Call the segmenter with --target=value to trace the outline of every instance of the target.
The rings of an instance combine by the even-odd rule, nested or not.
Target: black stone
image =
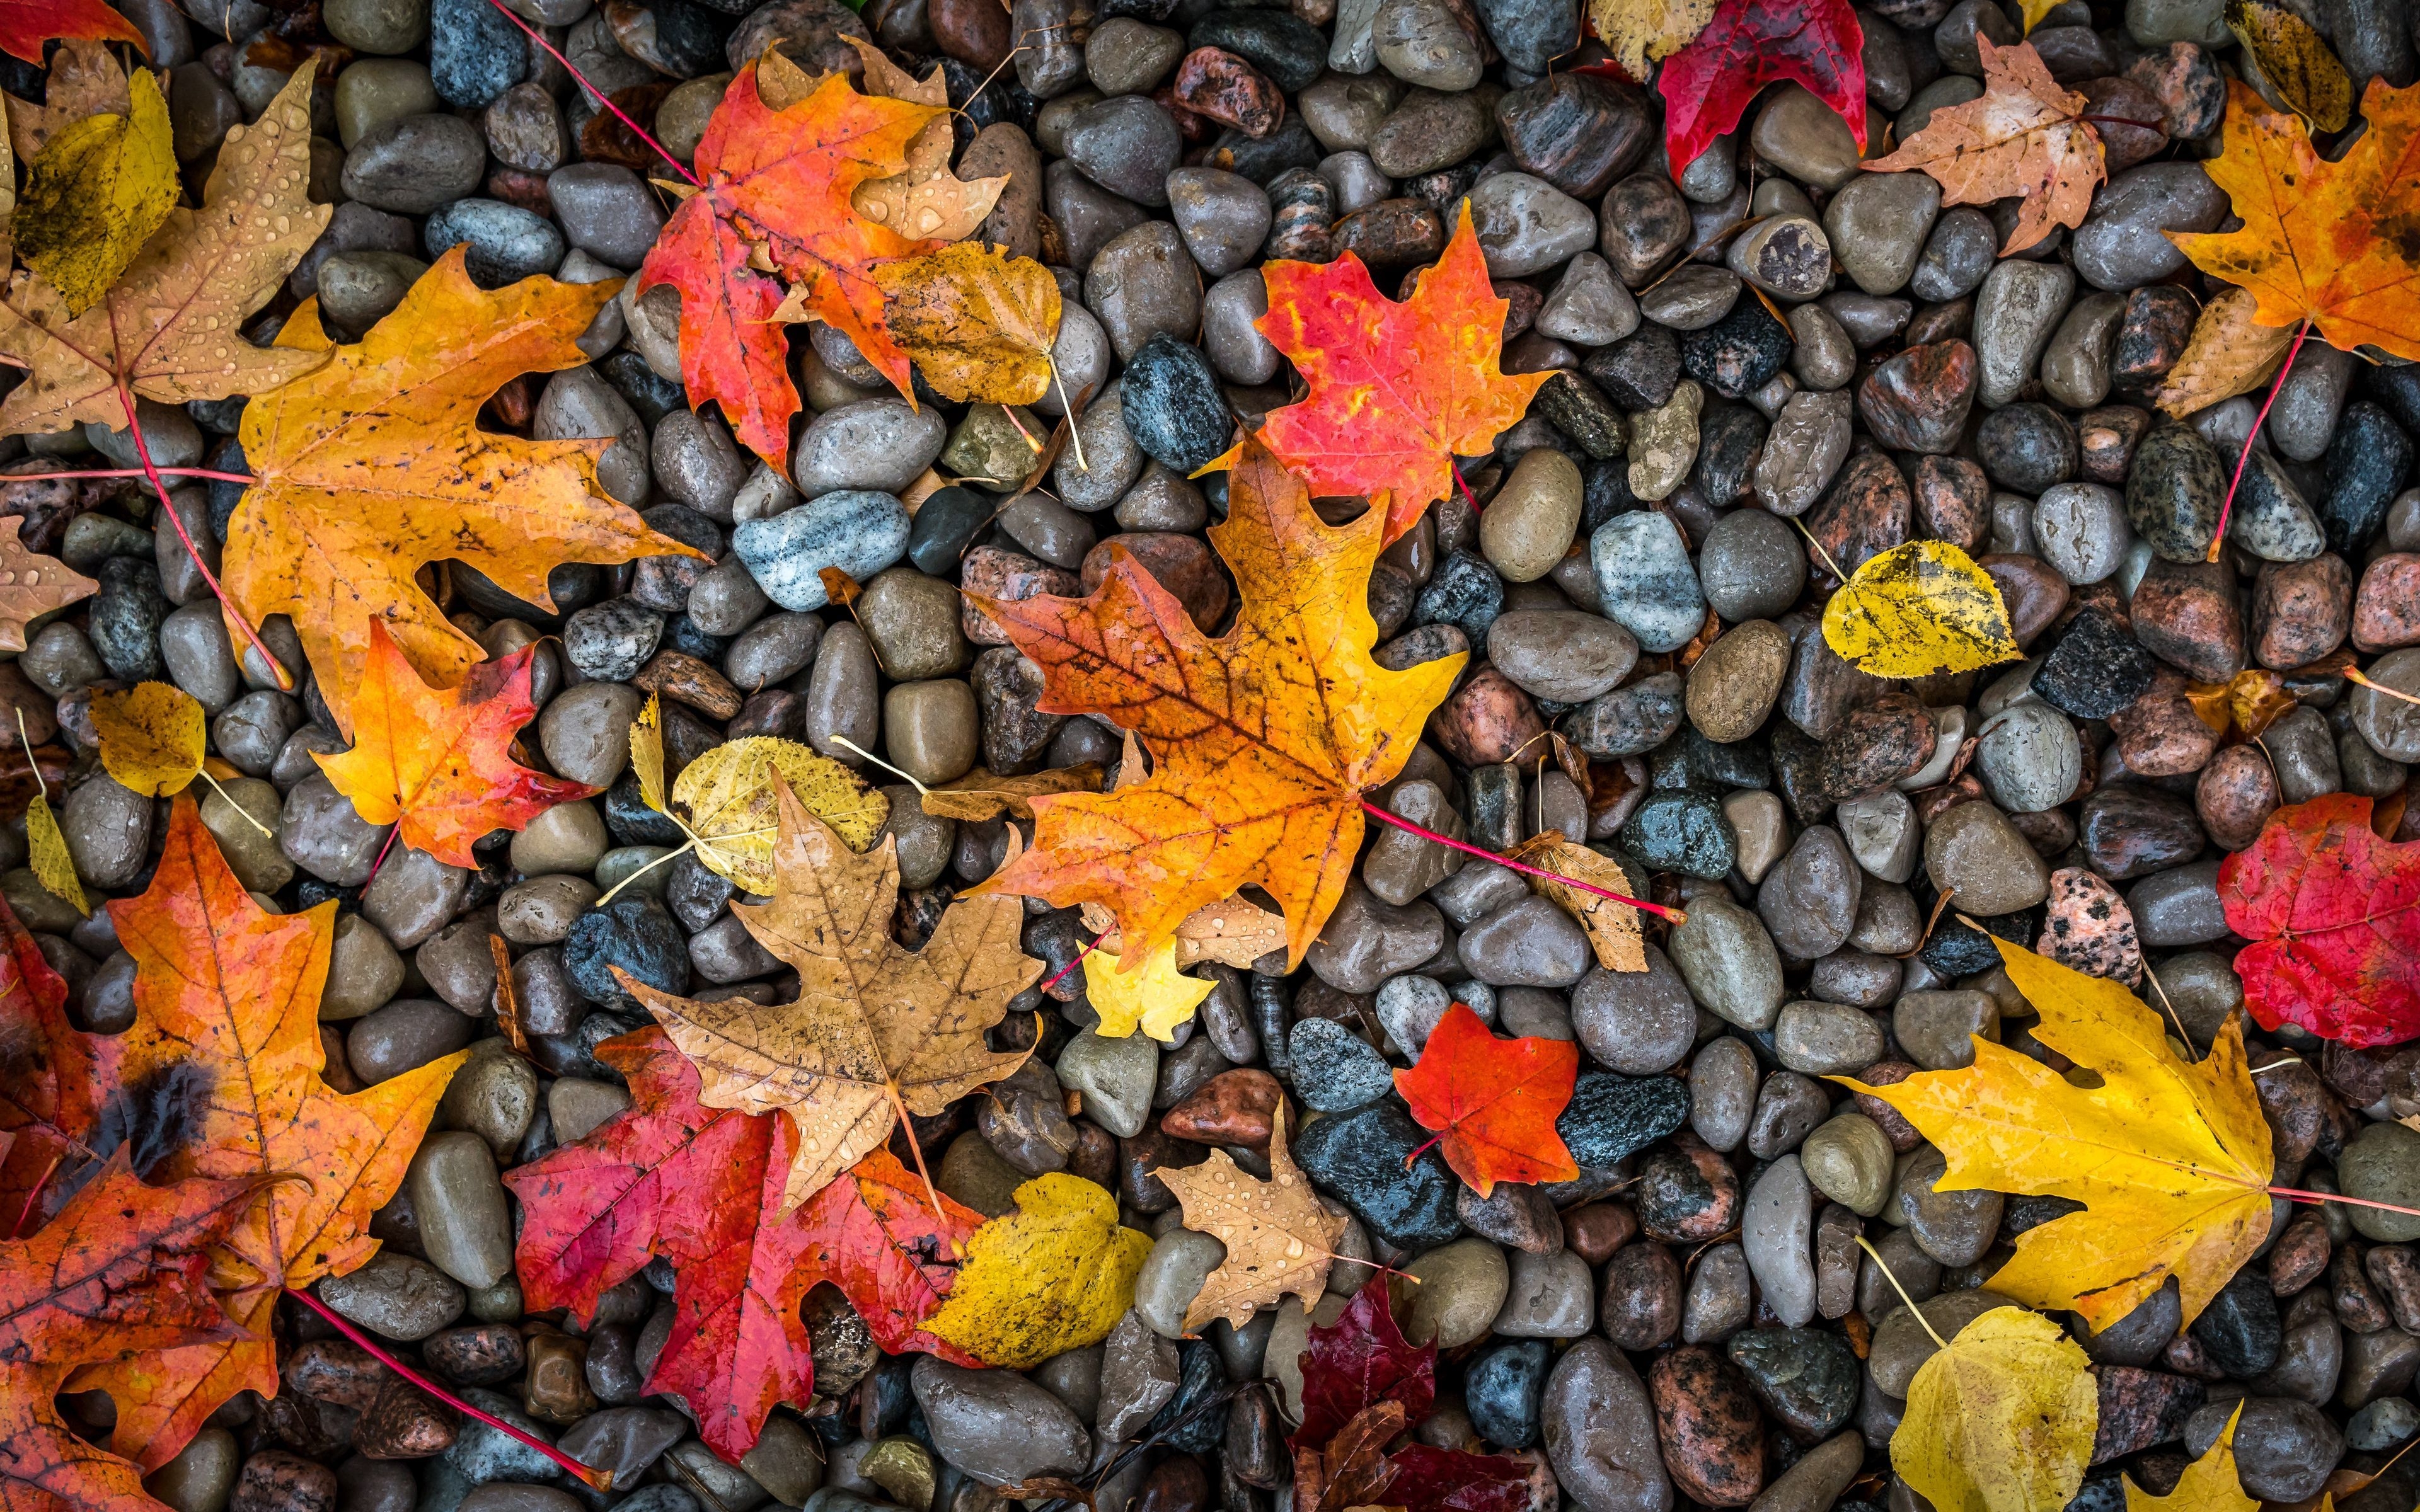
[[[2044,910],[2038,905],[2017,913],[1976,918],[1980,931],[1963,922],[1958,915],[1946,912],[1936,922],[1921,952],[1921,960],[1944,977],[1963,977],[1988,971],[2000,964],[2000,957],[1987,934],[2030,949],[2039,933]],[[1928,916],[1938,894],[1921,873],[1910,886]]]
[[[2347,404],[2325,457],[2325,489],[2319,510],[2331,550],[2359,562],[2383,521],[2389,507],[2412,473],[2413,447],[2411,438],[2381,406],[2364,399]]]
[[[1228,169],[1265,188],[1291,168],[1314,168],[1326,153],[1301,120],[1290,115],[1277,129],[1258,140],[1232,128],[1222,131],[1212,145],[1212,161],[1225,160]]]
[[[925,575],[954,581],[959,577],[961,557],[966,548],[997,513],[998,501],[967,487],[955,485],[941,488],[926,498],[913,520],[907,554],[911,563]]]
[[[1840,1335],[1811,1328],[1767,1327],[1748,1330],[1732,1336],[1724,1347],[1729,1357],[1742,1371],[1754,1394],[1801,1443],[1817,1443],[1847,1424],[1855,1410],[1862,1369],[1854,1352]]]
[[[734,883],[709,871],[692,851],[664,864],[667,878],[664,903],[672,913],[691,933],[706,929],[719,918],[738,890]],[[609,798],[609,826],[612,822]]]
[[[1677,674],[1660,673],[1598,697],[1582,705],[1562,727],[1562,733],[1581,751],[1597,759],[1610,761],[1652,751],[1680,729],[1683,717],[1683,684]]]
[[[1592,457],[1601,460],[1621,456],[1627,449],[1627,426],[1620,410],[1589,379],[1571,372],[1557,372],[1536,392],[1534,409]]]
[[[1620,831],[1621,848],[1652,872],[1673,872],[1716,881],[1728,875],[1737,859],[1737,839],[1718,798],[1705,793],[1669,792],[1652,795],[1638,807]]]
[[[684,386],[657,375],[635,351],[624,347],[595,364],[600,375],[629,402],[642,420],[652,429],[668,414],[689,408]]]
[[[2088,609],[2078,615],[2032,676],[2031,690],[2050,706],[2078,719],[2104,719],[2131,705],[2149,688],[2156,675],[2157,661],[2115,617],[2099,609]]]
[[[1421,1251],[1448,1242],[1463,1231],[1455,1202],[1460,1184],[1434,1146],[1433,1138],[1399,1103],[1388,1099],[1357,1111],[1321,1119],[1304,1130],[1294,1147],[1295,1157],[1315,1186],[1341,1201],[1375,1234],[1395,1247]],[[1405,1166],[1415,1149],[1421,1152]]]
[[[686,938],[671,914],[652,897],[626,893],[602,908],[590,910],[577,920],[564,945],[566,967],[577,990],[594,1004],[628,1011],[644,1011],[641,1004],[614,977],[615,966],[639,981],[671,995],[689,991],[690,972]]]
[[[1761,390],[1779,373],[1794,347],[1787,327],[1776,319],[1759,301],[1744,299],[1715,324],[1685,334],[1680,341],[1680,361],[1686,372],[1712,392],[1734,399],[1744,398]]]
[[[89,637],[112,677],[123,683],[163,680],[167,676],[158,642],[161,627],[171,608],[162,590],[159,573],[153,562],[129,557],[112,557],[101,563],[95,574],[101,586],[89,603]]]
[[[2238,1273],[2189,1326],[2190,1336],[2201,1345],[2212,1364],[2230,1376],[2244,1380],[2264,1373],[2276,1364],[2282,1347],[2283,1330],[2275,1295],[2260,1267],[2248,1267]]]
[[[1623,340],[1590,352],[1582,360],[1581,371],[1619,407],[1632,412],[1657,408],[1669,401],[1681,375],[1682,360],[1678,337],[1668,328],[1648,323]]]
[[[619,845],[678,846],[687,839],[678,824],[645,805],[636,772],[626,772],[610,788],[605,798],[604,815],[609,830]]]
[[[1650,787],[1658,792],[1698,792],[1720,798],[1735,789],[1769,790],[1774,780],[1769,750],[1757,738],[1726,744],[1709,740],[1694,726],[1686,726],[1652,752],[1650,761]]]
[[[1504,590],[1500,577],[1483,559],[1458,548],[1448,554],[1416,601],[1412,617],[1414,625],[1450,624],[1462,629],[1474,645],[1481,643],[1502,608]]]
[[[1200,349],[1163,332],[1154,334],[1125,366],[1122,388],[1125,426],[1144,453],[1178,473],[1188,475],[1227,451],[1234,429],[1217,374]]]
[[[1977,457],[1994,485],[2031,496],[2074,477],[2080,461],[2080,450],[2073,427],[2055,409],[2038,403],[2020,403],[1988,412],[1978,426],[1976,436]]]
[[[1579,1165],[1594,1166],[1611,1166],[1679,1129],[1688,1117],[1690,1101],[1686,1084],[1671,1076],[1633,1077],[1592,1072],[1578,1077],[1571,1101],[1557,1120],[1556,1131]]]
[[[1525,1339],[1502,1343],[1476,1360],[1467,1370],[1465,1387],[1466,1409],[1480,1437],[1501,1449],[1523,1449],[1537,1443],[1541,1433],[1543,1385],[1552,1363],[1552,1351],[1544,1340]]]
[[[1188,48],[1217,47],[1249,60],[1288,94],[1295,94],[1316,81],[1324,71],[1329,48],[1328,39],[1314,27],[1285,10],[1262,8],[1215,9],[1193,25],[1187,39]]]
[[[715,636],[704,630],[685,611],[668,616],[659,649],[676,651],[708,663],[718,663],[728,649],[729,638]]]
[[[1226,1413],[1205,1405],[1226,1386],[1226,1376],[1214,1344],[1204,1337],[1180,1344],[1180,1381],[1175,1394],[1147,1424],[1139,1437],[1157,1442],[1177,1452],[1203,1454],[1218,1446],[1223,1435]]]
[[[1583,541],[1616,516],[1646,507],[1630,489],[1628,479],[1629,463],[1624,459],[1591,459],[1583,466],[1584,479],[1583,506],[1578,534]]]
[[[1745,502],[1750,493],[1753,473],[1760,461],[1769,428],[1762,416],[1745,406],[1716,405],[1700,417],[1699,453],[1692,478],[1710,504],[1726,508]]]

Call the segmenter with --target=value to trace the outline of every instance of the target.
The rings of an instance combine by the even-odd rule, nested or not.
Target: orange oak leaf
[[[2366,343],[2405,360],[2420,360],[2420,199],[2411,187],[2420,180],[2420,85],[2398,89],[2374,79],[2363,101],[2366,128],[2338,162],[2322,160],[2297,116],[2271,107],[2249,85],[2231,80],[2223,155],[2204,164],[2211,179],[2227,192],[2242,227],[2229,232],[2166,233],[2202,271],[2248,289],[2257,301],[2256,317],[2262,325],[2286,327],[2308,317],[2328,343],[2347,351]]]
[[[1486,452],[1498,434],[1519,422],[1548,373],[1505,376],[1499,366],[1508,301],[1495,295],[1466,203],[1457,229],[1437,263],[1420,273],[1417,288],[1400,304],[1380,295],[1361,259],[1350,251],[1327,265],[1278,259],[1264,266],[1269,311],[1255,325],[1292,363],[1310,388],[1306,400],[1271,411],[1259,439],[1283,461],[1302,473],[1314,495],[1361,495],[1386,509],[1385,541],[1390,544],[1453,486],[1453,455]]]
[[[679,1394],[695,1412],[706,1444],[734,1460],[752,1447],[775,1402],[808,1403],[814,1381],[808,1332],[799,1307],[809,1290],[827,1280],[843,1291],[885,1350],[934,1352],[961,1365],[975,1361],[921,1328],[955,1278],[954,1257],[982,1224],[981,1215],[946,1196],[937,1222],[921,1181],[886,1150],[877,1149],[791,1213],[781,1211],[798,1133],[787,1119],[704,1106],[697,1069],[653,1026],[600,1044],[596,1055],[628,1079],[634,1104],[582,1140],[505,1175],[525,1214],[518,1243],[519,1271],[531,1307],[566,1307],[581,1321],[592,1317],[601,1294],[661,1254],[675,1264],[674,1326],[644,1389]]]
[[[0,51],[38,66],[43,62],[45,41],[55,39],[80,39],[120,41],[132,44],[147,55],[147,44],[139,29],[101,0],[0,0]]]
[[[1414,1067],[1394,1072],[1396,1086],[1419,1124],[1439,1134],[1440,1151],[1450,1167],[1484,1199],[1497,1181],[1547,1182],[1575,1180],[1580,1172],[1554,1124],[1573,1097],[1579,1055],[1575,1042],[1537,1037],[1498,1040],[1470,1008],[1455,1002],[1431,1034]]]
[[[910,239],[861,213],[851,202],[860,184],[896,177],[908,168],[909,145],[946,108],[916,100],[860,95],[843,72],[830,75],[802,99],[777,110],[759,94],[758,63],[752,63],[736,76],[702,136],[693,160],[705,185],[677,208],[640,271],[640,291],[669,283],[681,293],[680,352],[684,381],[693,403],[714,399],[742,442],[777,468],[788,468],[789,424],[801,404],[788,373],[784,327],[773,317],[785,298],[782,282],[753,266],[756,249],[796,287],[797,308],[846,334],[863,355],[905,393],[909,393],[909,359],[886,332],[882,294],[868,272],[876,262],[933,250],[939,242]]]
[[[163,1512],[142,1488],[138,1465],[79,1439],[57,1415],[53,1399],[76,1367],[142,1353],[173,1352],[238,1332],[207,1285],[208,1250],[254,1199],[259,1180],[184,1180],[166,1186],[149,1186],[132,1176],[122,1149],[51,1222],[26,1239],[0,1242],[0,1507],[8,1512]]]
[[[334,931],[333,902],[296,915],[271,915],[255,903],[226,864],[190,795],[175,798],[163,856],[146,893],[109,904],[119,941],[135,962],[135,1022],[124,1034],[123,1077],[129,1086],[180,1086],[194,1094],[194,1110],[150,1169],[155,1178],[278,1179],[244,1213],[211,1255],[211,1279],[246,1332],[240,1337],[154,1351],[78,1374],[75,1389],[110,1389],[119,1410],[113,1445],[149,1471],[173,1457],[217,1407],[247,1386],[271,1396],[278,1391],[269,1318],[280,1287],[302,1288],[365,1264],[380,1246],[365,1231],[371,1213],[393,1198],[448,1081],[468,1054],[461,1051],[349,1095],[337,1095],[319,1077],[325,1060],[317,1015]]]
[[[1342,897],[1363,835],[1362,792],[1393,777],[1408,758],[1427,715],[1451,688],[1465,654],[1390,671],[1371,658],[1377,630],[1367,607],[1368,576],[1383,546],[1380,510],[1331,528],[1311,510],[1306,484],[1253,439],[1232,459],[1229,517],[1209,533],[1238,582],[1239,610],[1229,633],[1212,640],[1139,561],[1115,545],[1104,581],[1088,598],[1043,596],[1014,602],[968,595],[1046,675],[1045,711],[1097,714],[1134,733],[1155,763],[1150,779],[1109,792],[1034,795],[1035,845],[973,891],[1037,895],[1061,907],[1097,902],[1117,916],[1126,969],[1140,969],[1198,908],[1231,898],[1246,883],[1264,887],[1284,913],[1289,970],[1298,964]]]
[[[372,620],[363,678],[353,694],[354,741],[350,750],[315,758],[336,789],[351,800],[358,816],[373,826],[398,823],[400,841],[453,866],[477,870],[472,842],[497,828],[520,830],[546,809],[599,792],[589,785],[547,776],[518,764],[507,748],[515,733],[535,714],[529,667],[535,645],[473,668],[458,687],[433,690],[421,681],[380,620]]]
[[[411,665],[439,687],[452,686],[486,655],[414,581],[424,563],[459,559],[520,598],[551,609],[546,578],[562,562],[614,563],[650,555],[702,553],[647,529],[634,511],[605,497],[595,470],[608,440],[528,440],[477,427],[480,404],[518,374],[568,369],[587,361],[575,343],[618,285],[567,285],[541,276],[487,292],[471,282],[459,246],[440,259],[359,345],[337,347],[323,366],[248,405],[240,436],[255,479],[228,525],[222,580],[233,604],[255,622],[289,614],[332,714],[348,735],[369,653],[368,620],[382,619]]]
[[[73,1027],[64,1010],[69,987],[43,957],[37,943],[5,903],[0,903],[0,1134],[8,1141],[0,1152],[0,1238],[32,1232],[72,1193],[96,1158],[88,1141],[94,1140],[104,1104],[117,1084],[122,1041],[116,1036],[87,1034]]]
[[[2095,187],[2105,177],[2104,149],[2099,132],[2084,118],[2092,108],[2086,97],[2059,85],[2030,42],[2002,48],[1978,36],[1986,90],[1978,100],[1934,111],[1928,125],[1888,156],[1863,163],[1867,171],[1896,172],[1920,168],[1941,185],[1946,205],[1984,204],[2017,196],[2020,209],[2002,256],[2031,247],[2058,227],[2080,225],[2090,208]]]

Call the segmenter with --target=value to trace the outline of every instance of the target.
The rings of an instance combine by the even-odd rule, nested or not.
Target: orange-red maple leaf
[[[1264,266],[1269,311],[1255,323],[1310,385],[1306,400],[1270,412],[1260,440],[1304,476],[1314,495],[1361,495],[1387,508],[1386,541],[1397,538],[1453,486],[1453,455],[1486,452],[1499,434],[1520,421],[1548,373],[1505,376],[1499,366],[1507,301],[1495,295],[1466,203],[1457,230],[1436,264],[1421,272],[1413,294],[1399,304],[1381,296],[1358,255],[1349,252],[1326,265],[1278,259]]]
[[[650,1027],[599,1045],[597,1056],[628,1078],[634,1103],[582,1140],[506,1174],[523,1210],[518,1267],[529,1306],[591,1318],[602,1293],[661,1254],[675,1267],[675,1323],[645,1389],[678,1394],[692,1407],[706,1444],[735,1460],[752,1447],[773,1405],[811,1399],[814,1369],[800,1304],[816,1283],[830,1281],[846,1296],[885,1350],[932,1352],[964,1365],[976,1362],[921,1328],[954,1278],[954,1257],[983,1218],[948,1197],[937,1221],[921,1181],[880,1149],[785,1216],[782,1210],[798,1132],[787,1119],[704,1106],[698,1072],[660,1028]]]
[[[2398,89],[2376,78],[2363,100],[2366,129],[2336,162],[2322,160],[2299,118],[2270,107],[2248,85],[2231,81],[2223,155],[2204,164],[2212,181],[2227,192],[2242,228],[2229,232],[2167,234],[2202,271],[2244,287],[2256,297],[2258,323],[2283,327],[2309,317],[2328,343],[2347,351],[2366,343],[2402,358],[2420,361],[2420,85]]]
[[[240,1332],[207,1286],[208,1250],[253,1199],[258,1180],[191,1180],[155,1188],[134,1178],[123,1149],[46,1225],[27,1239],[0,1242],[0,1512],[164,1512],[144,1490],[137,1465],[78,1438],[57,1415],[53,1399],[77,1366],[152,1351],[171,1351]]]
[[[0,903],[0,1239],[31,1232],[75,1190],[78,1178],[96,1157],[87,1143],[101,1120],[102,1104],[118,1084],[119,1038],[88,1034],[74,1028],[63,1010],[69,990],[13,913]]]
[[[1232,461],[1228,517],[1209,535],[1237,580],[1239,606],[1232,629],[1212,640],[1136,559],[1113,544],[1103,582],[1088,598],[1044,596],[1015,602],[968,595],[1045,674],[1044,711],[1098,714],[1133,732],[1154,761],[1150,778],[1111,791],[1033,796],[1035,844],[971,892],[1038,895],[1062,907],[1097,902],[1117,915],[1125,970],[1140,970],[1196,909],[1229,899],[1246,883],[1263,886],[1284,913],[1289,965],[1297,964],[1343,894],[1363,833],[1363,791],[1391,779],[1408,758],[1428,713],[1449,693],[1465,654],[1390,671],[1371,658],[1377,632],[1368,608],[1368,576],[1382,548],[1380,511],[1331,527],[1311,509],[1305,484],[1250,438]]]
[[[147,56],[147,43],[138,28],[101,0],[0,0],[0,51],[39,66],[44,61],[44,41],[55,39],[81,39],[130,42]]]
[[[240,1337],[147,1352],[78,1375],[76,1389],[110,1389],[120,1412],[112,1443],[149,1471],[172,1458],[216,1408],[246,1387],[274,1396],[278,1384],[269,1319],[278,1290],[356,1270],[380,1248],[365,1230],[371,1213],[393,1198],[449,1079],[467,1056],[458,1052],[348,1096],[335,1093],[319,1077],[325,1060],[317,1015],[334,933],[333,902],[295,915],[271,915],[255,903],[226,864],[190,795],[176,798],[162,858],[146,894],[109,905],[119,941],[135,961],[135,1023],[122,1035],[126,1084],[158,1086],[181,1077],[201,1088],[197,1111],[149,1169],[158,1178],[275,1179],[212,1253],[211,1279],[247,1332]]]
[[[1579,1056],[1575,1042],[1537,1037],[1497,1040],[1471,1009],[1456,1002],[1433,1031],[1414,1067],[1393,1073],[1397,1087],[1419,1125],[1438,1133],[1440,1151],[1451,1169],[1484,1198],[1497,1181],[1547,1182],[1575,1180],[1580,1172],[1554,1124],[1574,1095]]]
[[[529,667],[535,645],[473,668],[459,687],[440,690],[425,685],[379,619],[370,619],[367,656],[353,696],[353,745],[347,752],[315,757],[332,782],[368,825],[399,824],[399,841],[457,868],[478,869],[472,842],[499,827],[520,831],[549,807],[594,795],[598,789],[530,770],[513,759],[508,748],[515,733],[535,714]]]
[[[784,298],[781,282],[751,265],[758,246],[800,295],[806,311],[843,332],[903,393],[908,393],[910,360],[887,332],[881,292],[869,274],[873,263],[933,250],[939,242],[909,239],[857,211],[850,199],[859,183],[897,176],[907,165],[908,145],[944,108],[910,100],[861,95],[836,71],[804,99],[776,111],[759,95],[758,64],[751,63],[735,77],[699,143],[694,162],[705,185],[676,209],[640,271],[640,291],[669,283],[682,293],[680,352],[684,381],[692,403],[714,399],[741,441],[773,465],[787,471],[790,421],[801,406],[788,373],[784,326],[773,319]]]

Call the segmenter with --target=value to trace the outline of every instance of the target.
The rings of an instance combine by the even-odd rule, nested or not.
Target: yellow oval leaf
[[[2000,1306],[1972,1320],[1919,1367],[1909,1388],[1905,1414],[1890,1442],[1892,1467],[1939,1512],[2033,1512],[2067,1505],[2080,1489],[2098,1427],[2098,1390],[2084,1351],[2047,1317],[2021,1308]]]
[[[879,264],[872,274],[886,297],[884,315],[890,331],[936,390],[950,398],[1021,406],[1041,399],[1052,384],[1049,354],[1059,330],[1063,303],[1057,282],[1041,263],[962,240],[937,253]]]
[[[1972,670],[2013,659],[2019,655],[2006,606],[1994,582],[1962,549],[1943,541],[1924,540],[1905,543],[1867,561],[1828,601],[1822,624],[1826,641],[1837,654],[1873,676],[1909,678]]]
[[[44,888],[75,907],[81,915],[90,916],[90,905],[68,848],[56,816],[44,798],[38,797],[27,806],[26,824],[30,856],[29,866]]]
[[[2256,318],[2258,301],[2248,289],[2227,286],[2201,311],[2184,350],[2157,391],[2154,401],[2163,411],[2178,420],[2223,400],[2257,389],[2271,378],[2291,345],[2296,328],[2262,325]]]
[[[2224,19],[2280,102],[2324,131],[2340,131],[2349,123],[2352,101],[2352,88],[2349,73],[2317,31],[2293,11],[2266,0],[2227,0]]]
[[[129,81],[131,106],[127,114],[92,116],[59,131],[34,162],[12,224],[18,251],[34,270],[57,289],[72,317],[99,301],[177,206],[178,180],[167,109],[156,81],[147,69],[136,69]]]
[[[689,810],[690,827],[699,840],[699,857],[706,867],[753,893],[769,896],[776,889],[772,857],[779,818],[774,779],[784,780],[803,806],[830,825],[853,851],[862,853],[873,845],[889,812],[889,799],[846,766],[800,744],[768,735],[725,742],[690,764],[674,782],[670,797]]]
[[[1085,1348],[1103,1339],[1133,1303],[1136,1277],[1153,1244],[1148,1235],[1119,1226],[1117,1204],[1104,1187],[1066,1173],[1047,1173],[1016,1190],[1016,1211],[985,1224],[968,1243],[969,1255],[943,1306],[925,1322],[925,1330],[992,1365],[1023,1370],[1069,1350]]]
[[[185,789],[201,769],[207,736],[205,711],[194,698],[171,685],[147,681],[130,689],[95,695],[90,711],[103,765],[113,779],[130,790],[155,797],[169,796]]]
[[[1151,1038],[1164,1042],[1172,1039],[1176,1027],[1188,1021],[1216,985],[1212,980],[1184,976],[1177,967],[1175,941],[1165,941],[1132,972],[1125,971],[1120,956],[1096,948],[1083,957],[1088,1000],[1101,1019],[1095,1032],[1105,1038],[1128,1038],[1140,1027]]]

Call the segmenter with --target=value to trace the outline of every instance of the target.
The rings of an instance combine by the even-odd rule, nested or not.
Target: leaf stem
[[[2361,1207],[2412,1216],[2420,1217],[2420,1209],[2337,1194],[2271,1185],[2262,1189],[2270,1195],[2312,1205],[2334,1202]]]
[[[275,831],[264,825],[234,799],[212,775],[205,769],[196,771],[196,775],[209,783],[217,795],[265,837],[275,839]]]
[[[632,882],[656,867],[665,864],[692,850],[702,849],[702,839],[682,824],[683,830],[690,835],[690,841],[681,847],[667,852],[628,873],[591,905],[592,909],[602,908]]]
[[[1910,1311],[1939,1349],[1947,1350],[1949,1345],[1937,1332],[1914,1300],[1906,1291],[1887,1264],[1869,1242],[1861,1235],[1856,1238],[1857,1246],[1876,1264]]]
[[[399,821],[389,827],[389,833],[382,844],[363,885],[365,890],[375,878],[394,843],[400,826]]]
[[[703,189],[704,184],[690,168],[674,156],[649,132],[617,105],[607,93],[594,85],[570,60],[539,32],[500,0],[489,0],[490,4],[566,69],[571,76],[608,111],[667,162],[690,185]]]
[[[1109,932],[1105,930],[1097,933],[1081,947],[1075,957],[1046,981],[1041,984],[1040,990],[1046,995],[1063,980],[1090,953],[1098,947]]]
[[[831,743],[842,747],[884,769],[900,777],[916,789],[920,795],[928,795],[934,791],[912,775],[864,749],[844,735],[835,734],[830,737]]]
[[[187,477],[206,480],[236,483],[250,486],[259,481],[251,475],[199,468],[163,467],[147,470],[140,468],[107,470],[85,470],[6,475],[0,478],[0,484],[34,481],[102,479],[146,477],[153,475]]]
[[[1557,882],[1610,901],[1623,903],[1664,918],[1675,924],[1686,922],[1685,911],[1637,899],[1574,878],[1529,865],[1454,839],[1404,819],[1364,797],[1359,800],[1365,814],[1423,839],[1526,874]]]
[[[540,1452],[578,1479],[598,1490],[612,1490],[613,1479],[612,1471],[585,1465],[519,1427],[459,1398],[406,1364],[322,1301],[305,1291],[287,1286],[285,1294],[310,1308],[351,1341],[415,1386],[470,1416]]]
[[[1062,412],[1067,423],[1069,442],[1079,469],[1089,472],[1089,464],[1085,456],[1076,412],[1064,388],[1063,382],[1053,360],[1046,353],[1045,360],[1050,370],[1054,386],[1058,389],[1062,404]]]
[[[1483,512],[1457,464],[1450,460],[1449,465],[1454,480],[1466,503],[1471,509],[1474,516],[1480,516]]]
[[[215,574],[203,558],[169,498],[169,489],[148,449],[131,391],[121,382],[116,389],[128,424],[128,428],[142,465],[141,471],[156,489],[162,508],[201,576],[218,600],[226,618],[233,620],[266,664],[281,691],[292,693],[296,686],[290,673],[263,642],[258,632],[236,606],[230,603]]]
[[[2215,532],[2205,560],[2213,563],[2221,560],[2231,507],[2254,445],[2300,349],[2311,329],[2311,319],[2306,316],[2298,327],[2293,340],[2254,423],[2247,432],[2222,508]]]
[[[2350,682],[2378,693],[2413,704],[2420,704],[2420,697],[2378,683],[2363,674],[2357,668],[2347,666],[2342,674]]]

